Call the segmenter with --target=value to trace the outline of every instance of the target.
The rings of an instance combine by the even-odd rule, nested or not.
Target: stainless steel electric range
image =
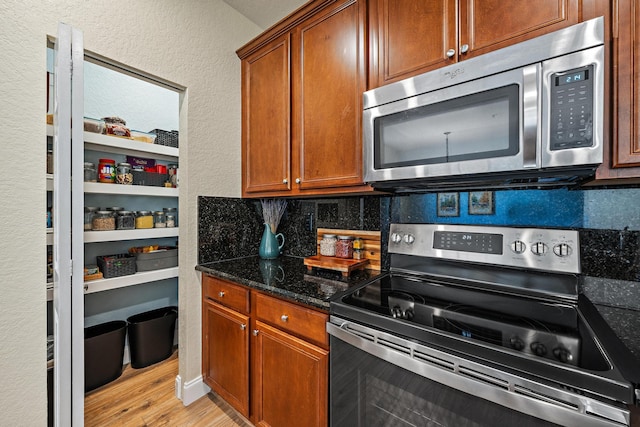
[[[636,415],[640,370],[634,358],[613,333],[588,299],[579,293],[580,251],[578,231],[571,230],[419,224],[391,224],[389,235],[390,272],[332,302],[330,322],[326,325],[331,338],[330,371],[330,417],[332,426],[486,426],[504,425],[629,426]]]

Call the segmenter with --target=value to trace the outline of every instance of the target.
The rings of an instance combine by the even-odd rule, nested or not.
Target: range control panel
[[[521,228],[482,226],[466,226],[442,224],[390,224],[389,252],[393,253],[462,261],[476,262],[495,265],[516,267],[566,273],[580,273],[580,259],[579,236],[577,230]]]

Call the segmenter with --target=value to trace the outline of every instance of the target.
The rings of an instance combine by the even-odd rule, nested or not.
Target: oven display
[[[502,335],[501,331],[493,329],[468,324],[455,320],[448,319],[443,317],[434,315],[433,318],[433,326],[438,329],[453,333],[465,337],[479,340],[497,345],[502,345]]]
[[[495,254],[499,255],[503,254],[503,236],[500,234],[478,233],[443,231],[434,231],[434,249],[441,249],[491,254]]]

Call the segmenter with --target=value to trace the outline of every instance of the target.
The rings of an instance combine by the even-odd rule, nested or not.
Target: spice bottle
[[[98,175],[98,181],[102,183],[115,183],[115,175],[116,169],[114,160],[104,158],[99,160]]]
[[[324,234],[320,242],[320,255],[325,256],[336,256],[336,244],[337,240],[335,235],[331,234]]]
[[[360,237],[356,237],[353,242],[353,259],[355,259],[359,260],[364,258],[364,242]]]
[[[349,236],[338,236],[338,240],[336,244],[336,257],[343,258],[353,258],[353,237]]]

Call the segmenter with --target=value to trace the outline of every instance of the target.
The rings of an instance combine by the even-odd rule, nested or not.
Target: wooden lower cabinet
[[[329,314],[301,305],[292,303],[234,283],[203,274],[202,333],[202,369],[204,382],[216,393],[257,426],[285,427],[292,426],[328,426],[328,370],[329,342],[325,327]]]
[[[203,305],[203,374],[205,383],[243,415],[249,418],[249,317],[216,303],[206,300]]]
[[[253,397],[255,401],[254,423],[259,426],[285,427],[290,426],[326,426],[328,422],[328,351],[286,333],[257,320],[253,347],[254,367],[254,384]]]

